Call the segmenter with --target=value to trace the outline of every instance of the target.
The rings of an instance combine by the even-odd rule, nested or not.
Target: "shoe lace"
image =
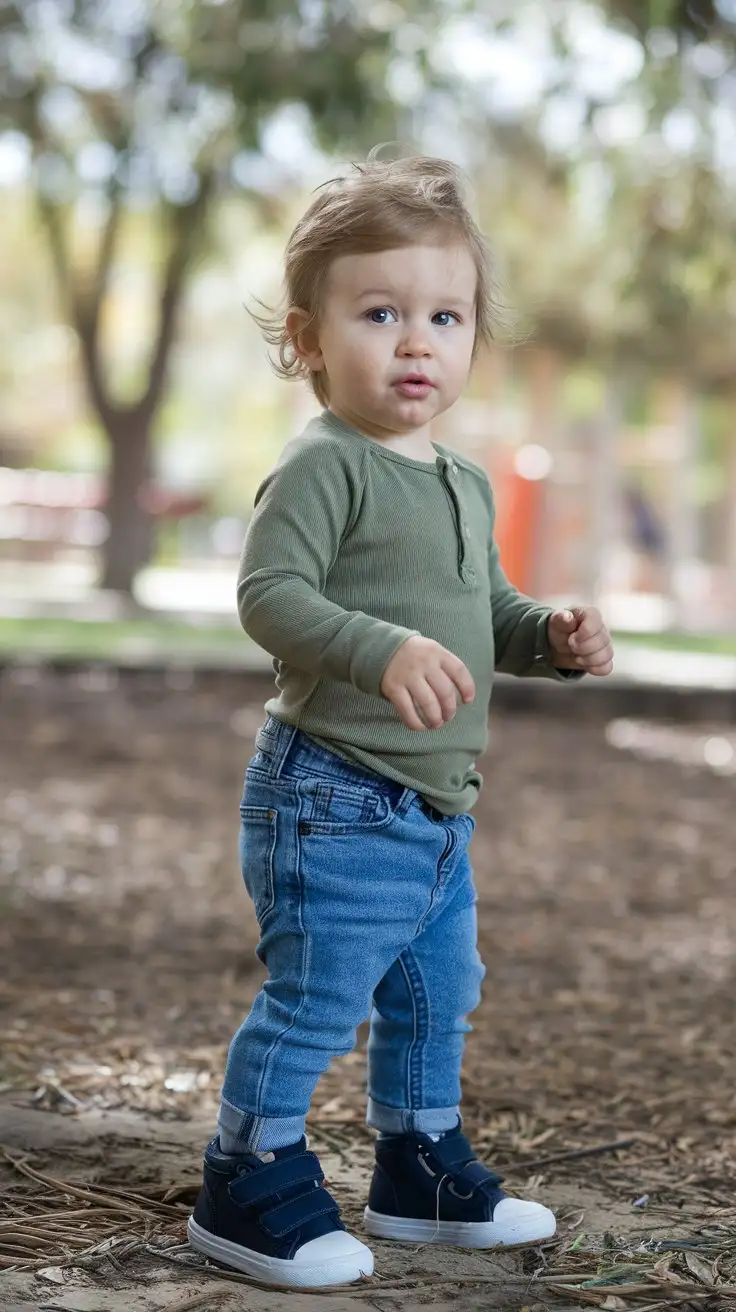
[[[500,1185],[503,1179],[479,1161],[468,1141],[461,1134],[451,1138],[433,1142],[426,1151],[443,1170],[436,1186],[435,1195],[436,1212],[435,1217],[435,1230],[426,1242],[432,1242],[439,1235],[441,1190],[444,1184],[449,1181],[448,1188],[456,1197],[468,1199],[476,1190],[486,1193],[494,1192]],[[423,1165],[434,1175],[436,1174],[422,1149],[419,1155]],[[460,1193],[454,1188],[455,1182],[470,1186],[469,1192]]]
[[[433,1242],[435,1238],[439,1235],[440,1219],[440,1198],[442,1186],[445,1180],[450,1178],[447,1173],[441,1177],[436,1188],[436,1225],[435,1230],[427,1242]]]

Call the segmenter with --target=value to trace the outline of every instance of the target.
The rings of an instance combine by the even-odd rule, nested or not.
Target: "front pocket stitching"
[[[332,835],[359,833],[369,833],[381,830],[397,818],[394,809],[389,805],[388,814],[380,821],[365,823],[358,820],[353,822],[339,821],[330,822],[325,820],[313,821],[301,821],[298,825],[298,834],[303,835],[315,834]]]
[[[383,801],[389,806],[389,815],[393,813],[389,795],[382,790],[366,788],[334,781],[318,782],[314,790],[314,801],[311,819],[303,823],[315,826],[325,824],[333,833],[341,826],[344,832],[379,828],[385,821],[372,819]],[[330,819],[329,811],[334,798],[357,807],[360,799],[360,812],[355,820]]]
[[[266,865],[266,878],[267,896],[265,904],[258,917],[261,922],[272,909],[275,903],[275,883],[274,866],[277,837],[277,811],[273,808],[241,804],[240,809],[241,818],[246,825],[249,818],[258,818],[268,821],[270,833]]]

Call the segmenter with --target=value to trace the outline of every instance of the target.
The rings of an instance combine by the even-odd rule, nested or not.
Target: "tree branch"
[[[142,420],[149,420],[156,410],[162,395],[170,353],[174,338],[177,313],[180,307],[187,269],[192,258],[214,187],[214,172],[210,170],[200,174],[200,189],[194,201],[176,211],[172,241],[162,286],[158,334],[150,358],[147,387],[134,409]]]
[[[71,270],[71,263],[64,237],[62,218],[58,207],[39,192],[37,196],[39,214],[46,228],[58,287],[67,317],[73,326],[77,327],[79,307],[78,296]]]
[[[82,360],[92,400],[102,422],[106,424],[112,407],[105,390],[99,365],[97,334],[88,306],[75,278],[70,257],[64,239],[60,207],[42,196],[38,197],[39,210],[46,228],[58,285],[68,321],[76,331],[80,344]]]
[[[94,346],[95,356],[99,357],[99,324],[101,309],[108,286],[122,214],[122,197],[121,186],[114,181],[108,192],[109,209],[99,246],[98,256],[89,293],[83,298],[81,306],[85,320],[85,327]]]
[[[98,325],[100,308],[104,287],[95,286],[91,296],[85,294],[79,278],[75,272],[73,262],[65,239],[62,207],[44,195],[39,186],[36,191],[39,214],[47,232],[58,287],[66,317],[77,333],[80,343],[82,359],[92,401],[104,425],[107,425],[112,406],[104,385],[99,360]],[[35,87],[28,99],[26,130],[36,150],[53,149],[59,152],[59,145],[50,142],[42,126],[38,105],[39,90]],[[112,255],[119,214],[119,201],[109,215],[101,246],[99,272],[104,266],[106,282]]]

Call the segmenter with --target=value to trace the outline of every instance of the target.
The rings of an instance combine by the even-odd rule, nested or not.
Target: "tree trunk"
[[[104,546],[104,563],[101,587],[131,595],[136,574],[150,561],[154,545],[154,524],[147,498],[150,486],[151,466],[151,421],[135,416],[121,414],[109,418],[106,426],[111,452],[108,499],[105,511],[109,526],[109,534]]]
[[[168,220],[171,236],[160,292],[158,329],[152,347],[144,388],[136,404],[123,409],[113,402],[101,362],[100,341],[100,315],[113,260],[123,205],[119,188],[114,184],[109,200],[111,208],[101,243],[91,294],[86,285],[87,280],[78,276],[65,239],[62,209],[40,196],[41,216],[47,228],[60,289],[68,319],[77,332],[89,398],[110,443],[109,493],[106,508],[109,532],[104,548],[104,563],[101,586],[131,595],[136,573],[150,560],[154,541],[153,521],[146,500],[151,469],[151,441],[154,421],[165,390],[167,371],[186,277],[214,188],[215,172],[207,168],[200,173],[198,194],[186,205],[168,209]]]

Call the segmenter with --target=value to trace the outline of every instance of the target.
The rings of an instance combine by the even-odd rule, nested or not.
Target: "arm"
[[[290,443],[276,467],[259,488],[243,551],[237,585],[238,610],[242,626],[253,640],[280,660],[321,677],[347,682],[367,694],[380,695],[381,678],[394,653],[414,632],[356,611],[347,611],[322,595],[344,535],[352,527],[360,496],[360,478],[345,459],[339,444],[317,444],[310,439]]]
[[[548,620],[553,612],[552,608],[538,603],[518,591],[507,578],[500,563],[498,546],[492,541],[489,557],[489,567],[495,652],[495,667],[498,672],[524,677],[545,677],[560,681],[582,677],[580,672],[556,669],[553,663],[547,635]]]
[[[484,484],[490,519],[489,573],[495,653],[495,668],[498,672],[523,677],[542,677],[563,682],[582,678],[582,671],[557,668],[553,662],[553,655],[548,636],[548,624],[554,608],[540,604],[517,590],[507,578],[501,565],[498,547],[493,537],[495,522],[495,504],[490,483],[486,477]]]

